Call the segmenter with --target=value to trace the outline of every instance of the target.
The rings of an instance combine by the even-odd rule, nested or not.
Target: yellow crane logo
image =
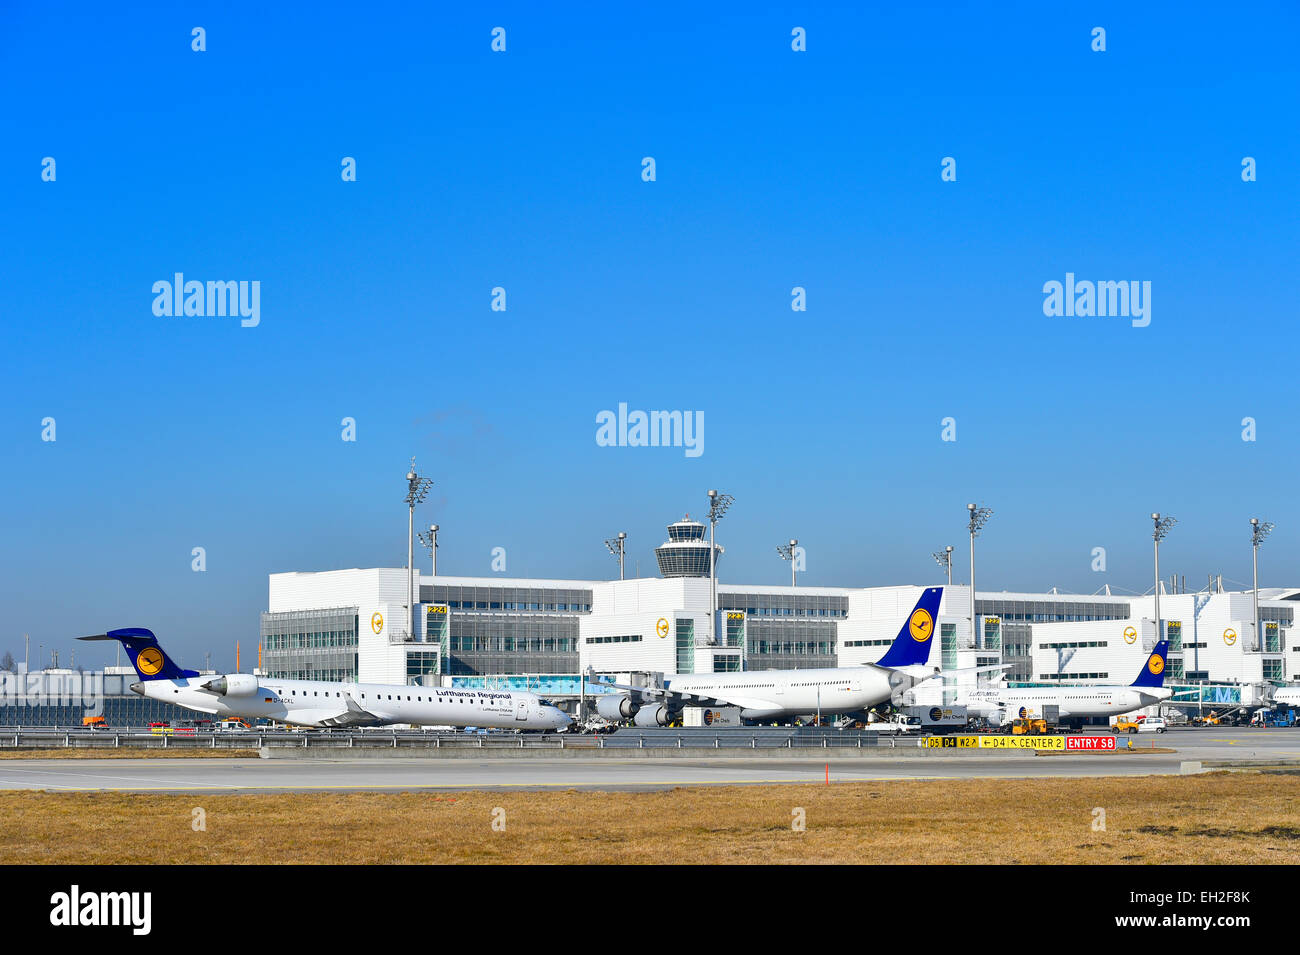
[[[141,673],[147,676],[155,675],[163,669],[164,661],[162,653],[157,647],[148,647],[139,653],[136,660],[136,664]]]

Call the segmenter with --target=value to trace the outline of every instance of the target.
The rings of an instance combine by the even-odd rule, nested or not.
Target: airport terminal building
[[[914,585],[835,587],[718,584],[715,619],[704,525],[686,519],[669,526],[668,538],[657,551],[660,577],[605,581],[416,575],[414,615],[407,606],[407,570],[400,567],[272,574],[260,629],[262,672],[270,677],[531,690],[560,701],[577,698],[586,669],[627,681],[630,674],[725,672],[863,665],[880,659],[929,580]],[[972,626],[969,586],[945,587],[928,663],[945,671],[1004,664],[1012,686],[1132,682],[1157,639],[1154,596],[979,592]],[[1253,593],[1211,586],[1196,593],[1161,593],[1160,614],[1169,644],[1167,682],[1175,687],[1174,703],[1220,710],[1266,702],[1275,682],[1300,682],[1300,636],[1292,637],[1300,589],[1260,589],[1259,634],[1255,633]],[[102,716],[111,727],[194,718],[196,714],[130,693],[134,672],[127,666],[100,671],[52,670],[0,674],[0,725],[79,725],[86,716]],[[953,702],[959,689],[975,680],[967,673],[930,681],[911,691],[905,702],[932,705]],[[712,557],[722,567],[720,546]]]
[[[261,624],[264,670],[272,677],[529,688],[554,696],[577,696],[577,673],[688,673],[861,665],[880,659],[926,584],[856,588],[717,584],[717,616],[713,618],[705,525],[686,520],[669,525],[669,538],[657,551],[661,577],[602,581],[416,575],[414,614],[407,608],[407,569],[378,568],[272,574]],[[969,586],[946,587],[929,663],[946,670],[1005,663],[1012,684],[1130,683],[1157,640],[1153,597],[979,592],[972,627]],[[1187,687],[1178,698],[1224,704],[1258,702],[1272,682],[1293,679],[1300,670],[1300,648],[1290,638],[1300,589],[1260,590],[1260,634],[1255,634],[1252,593],[1208,589],[1197,593],[1161,593],[1160,612],[1170,644],[1168,682]],[[959,684],[956,676],[915,689],[917,703],[950,702]]]

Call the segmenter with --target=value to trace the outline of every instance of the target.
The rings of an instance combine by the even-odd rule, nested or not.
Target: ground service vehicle
[[[1252,718],[1252,725],[1268,727],[1293,727],[1297,725],[1295,709],[1288,707],[1283,708],[1259,710]]]
[[[1012,723],[1012,735],[1044,735],[1056,728],[1042,718],[1019,718]]]

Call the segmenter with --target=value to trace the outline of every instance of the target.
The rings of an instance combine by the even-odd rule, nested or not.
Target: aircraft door
[[[528,704],[526,699],[519,699],[515,701],[515,721],[526,721],[528,717],[528,711],[527,713]]]

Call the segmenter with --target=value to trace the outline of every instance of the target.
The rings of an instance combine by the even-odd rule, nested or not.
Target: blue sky
[[[629,568],[649,575],[667,521],[705,509],[705,489],[718,486],[738,499],[720,529],[723,581],[782,583],[788,572],[773,548],[794,535],[808,548],[807,584],[862,585],[936,581],[930,552],[951,542],[963,555],[965,503],[978,500],[996,511],[979,545],[981,589],[1145,590],[1151,581],[1148,513],[1160,509],[1181,519],[1161,555],[1165,572],[1249,581],[1248,517],[1278,522],[1262,554],[1265,585],[1296,584],[1294,335],[1298,132],[1295,6],[1266,3],[1239,17],[1183,5],[882,6],[734,5],[724,8],[495,5],[467,11],[396,5],[267,10],[256,4],[157,4],[128,11],[13,3],[0,7],[0,76],[7,91],[0,162],[1,361],[0,648],[21,657],[23,632],[48,648],[113,626],[150,626],[183,656],[230,664],[235,640],[253,644],[269,572],[401,564],[405,551],[404,474],[411,454],[438,483],[417,519],[440,522],[444,573],[490,575],[490,549],[505,546],[510,576],[603,577],[615,571],[601,539],[629,532]],[[1066,275],[1152,282],[1152,322],[1044,316],[1042,285]],[[179,271],[193,280],[259,280],[262,322],[154,316],[152,284]],[[703,412],[705,450],[597,447],[595,415],[618,406]],[[807,288],[808,311],[790,310],[792,287]],[[794,26],[807,29],[807,53],[789,49]],[[507,52],[490,51],[492,27],[506,28]],[[190,571],[192,547],[206,548],[207,572]],[[340,180],[343,156],[357,159],[357,182]],[[1258,181],[1241,181],[1242,157],[1257,159]],[[507,312],[489,309],[493,287],[507,289]],[[957,182],[940,181],[944,156],[957,159]],[[344,416],[357,419],[357,442],[339,439]],[[940,441],[943,417],[956,418],[957,441]],[[207,51],[191,51],[192,27],[206,29]],[[1107,29],[1105,53],[1090,50],[1094,26]],[[1107,573],[1090,569],[1096,546],[1107,548]],[[56,158],[57,181],[40,180],[44,156]],[[643,156],[655,157],[657,181],[641,181]],[[1245,416],[1257,419],[1258,440],[1240,440]],[[44,417],[56,419],[57,441],[40,440]]]

